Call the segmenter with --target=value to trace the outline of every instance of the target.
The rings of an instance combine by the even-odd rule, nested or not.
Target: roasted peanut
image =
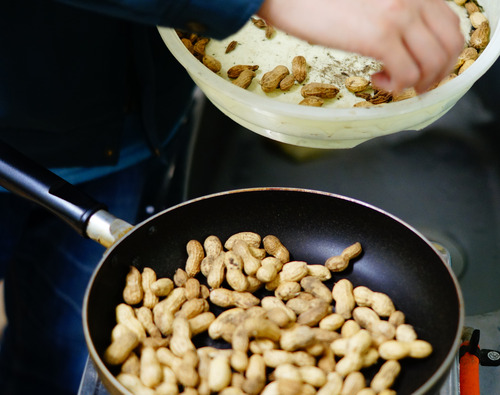
[[[323,300],[327,303],[331,303],[333,299],[332,292],[322,281],[315,277],[311,276],[307,276],[302,278],[300,282],[301,287],[307,292],[318,298]]]
[[[200,298],[201,286],[199,281],[195,278],[189,278],[186,282],[184,288],[185,286],[186,291],[185,292],[187,301],[188,300],[190,300]]]
[[[141,341],[141,346],[144,347],[151,347],[155,349],[157,349],[160,347],[164,347],[168,346],[170,339],[169,337],[147,337]]]
[[[360,331],[361,329],[360,325],[355,321],[351,319],[345,321],[343,326],[342,327],[340,332],[341,332],[342,337],[347,338],[348,338],[354,335]]]
[[[134,305],[138,304],[142,301],[143,297],[142,279],[140,271],[134,266],[130,266],[130,270],[126,277],[126,283],[125,287],[123,291],[123,298],[125,302],[130,305]]]
[[[128,357],[132,351],[139,343],[139,339],[136,333],[123,324],[117,324],[114,328],[111,335],[111,343],[104,352],[104,361],[111,365],[118,365],[124,362]]]
[[[198,334],[206,331],[210,325],[215,319],[215,315],[212,312],[208,311],[200,314],[188,320],[190,328],[191,334],[194,336]]]
[[[156,387],[162,381],[163,375],[162,369],[158,360],[154,349],[150,347],[145,347],[141,350],[140,367],[140,378],[143,384],[151,388]]]
[[[197,39],[193,46],[193,53],[195,57],[196,57],[201,61],[202,59],[205,54],[206,46],[210,40],[209,38],[203,37],[199,37],[201,38]]]
[[[349,373],[345,378],[343,386],[340,395],[357,395],[365,386],[365,378],[361,372],[358,371]]]
[[[214,235],[209,235],[204,241],[203,245],[205,253],[205,257],[202,260],[200,264],[200,270],[205,277],[207,277],[209,273],[212,266],[213,262],[218,255],[222,252],[223,248],[222,244],[219,238]]]
[[[383,364],[379,370],[375,375],[372,380],[370,385],[376,392],[380,392],[384,390],[389,388],[394,382],[396,378],[400,373],[401,367],[398,361],[392,360],[388,360]]]
[[[278,390],[279,394],[301,395],[304,394],[303,387],[303,382],[295,377],[296,378],[279,378],[276,380],[278,384]]]
[[[396,340],[390,340],[385,342],[380,345],[378,350],[380,355],[383,359],[390,360],[390,359],[397,360],[402,359],[407,357],[416,358],[425,358],[432,353],[432,347],[427,341],[421,340],[414,340],[409,342],[405,342]]]
[[[366,306],[370,307],[381,317],[388,317],[396,311],[393,303],[389,296],[383,293],[371,291],[369,288],[362,286],[358,286],[353,290],[354,298],[356,302],[359,306]]]
[[[353,293],[353,285],[349,280],[345,279],[340,279],[334,286],[332,290],[332,295],[335,302],[335,312],[341,315],[344,319],[348,319],[352,317],[352,312],[355,306],[355,301]]]
[[[478,50],[482,50],[486,48],[487,44],[489,43],[490,35],[490,26],[488,22],[482,22],[480,26],[472,32],[470,39],[470,45],[474,48]]]
[[[273,368],[277,367],[284,364],[289,364],[293,363],[293,354],[288,351],[277,349],[264,350],[263,356],[266,366]]]
[[[248,285],[246,291],[250,293],[253,293],[259,289],[260,289],[263,283],[260,280],[253,276],[247,276],[247,281]]]
[[[281,270],[279,274],[281,283],[290,282],[298,282],[304,277],[308,274],[307,263],[303,261],[290,261],[283,265]]]
[[[212,56],[207,54],[205,54],[202,58],[202,63],[209,69],[215,73],[218,73],[221,69],[222,67],[221,62]]]
[[[241,307],[245,309],[248,309],[259,304],[260,300],[260,299],[256,297],[256,296],[249,292],[241,292],[233,291],[233,297],[234,305],[238,307]]]
[[[454,69],[456,70],[456,71],[460,69],[463,64],[468,60],[473,60],[473,61],[477,59],[479,55],[478,50],[472,47],[466,47],[461,53],[458,58]]]
[[[225,354],[220,354],[213,358],[210,363],[208,381],[210,390],[214,392],[218,392],[225,388],[231,383],[231,369],[228,358]]]
[[[134,394],[139,395],[155,395],[155,391],[153,389],[149,388],[142,383],[139,377],[131,374],[125,373],[121,373],[117,375],[117,379],[123,386]]]
[[[464,6],[466,9],[469,15],[470,15],[475,12],[479,12],[480,10],[477,4],[472,1],[466,1],[464,5]]]
[[[178,395],[179,393],[178,387],[177,383],[167,382],[163,382],[155,388],[156,394],[157,395]]]
[[[302,379],[305,383],[309,384],[317,388],[322,387],[326,382],[326,376],[325,372],[318,367],[314,366],[303,366],[299,368],[299,374]]]
[[[205,253],[203,247],[199,241],[195,240],[191,240],[187,243],[186,248],[188,256],[185,267],[185,270],[189,278],[190,277],[194,277],[201,270],[200,266],[202,261],[205,256]]]
[[[354,319],[362,328],[369,329],[374,325],[380,321],[380,318],[376,312],[369,307],[364,306],[360,306],[353,309],[352,315]]]
[[[261,301],[261,306],[265,309],[269,311],[277,309],[281,309],[285,312],[287,316],[290,321],[295,321],[297,317],[296,316],[296,315],[292,310],[288,308],[282,300],[276,297],[272,296],[266,296],[268,297],[264,297]]]
[[[318,97],[324,99],[329,99],[333,98],[338,94],[339,90],[337,87],[331,84],[323,83],[312,82],[303,86],[301,89],[301,94],[304,98],[311,96]]]
[[[488,19],[486,17],[483,13],[479,11],[475,11],[469,15],[469,19],[474,29],[475,28],[476,29],[480,27],[482,23],[488,23]]]
[[[297,82],[301,83],[306,79],[307,75],[307,64],[306,60],[304,56],[298,55],[299,56],[295,56],[292,60],[292,73],[294,77]]]
[[[197,299],[192,299],[187,301],[183,304],[181,308],[175,315],[175,317],[183,317],[189,320],[190,319],[200,314],[209,310],[209,306],[208,302],[204,299],[200,298],[195,298]]]
[[[340,255],[330,257],[326,260],[325,265],[328,269],[334,272],[342,271],[346,269],[350,261],[360,255],[362,251],[361,243],[357,242],[352,245],[346,248],[342,251]]]
[[[337,332],[324,329],[317,327],[315,327],[311,329],[313,329],[317,342],[324,346],[327,344],[329,344],[335,340],[341,337],[341,335]],[[325,349],[325,347],[322,348]]]
[[[331,372],[335,371],[336,360],[335,359],[334,354],[330,347],[326,347],[326,348],[322,356],[318,359],[317,366],[321,369],[327,374]]]
[[[290,351],[294,351],[305,348],[310,345],[314,343],[315,339],[315,335],[313,330],[309,327],[304,325],[298,325],[290,329],[283,330],[281,336],[280,341],[280,345],[283,350]]]
[[[332,313],[323,318],[319,323],[320,328],[332,331],[336,331],[337,329],[341,328],[345,321],[345,320],[342,315],[341,315],[337,313]]]
[[[398,310],[396,311],[395,311],[389,316],[388,321],[396,327],[400,325],[405,323],[405,316],[403,312]]]
[[[396,329],[396,340],[400,341],[411,342],[415,340],[417,340],[417,335],[412,325],[406,324],[400,324]]]
[[[178,287],[183,287],[189,277],[186,271],[181,268],[178,268],[175,273],[173,277],[174,284]]]
[[[173,353],[178,357],[182,357],[190,351],[195,351],[196,349],[194,345],[191,340],[191,333],[188,320],[183,317],[176,317],[173,322],[172,327],[172,336],[170,342],[170,348]]]
[[[475,61],[471,59],[465,61],[458,71],[457,74],[460,75],[466,71],[469,67],[473,65]]]
[[[288,300],[295,297],[296,296],[300,293],[300,288],[301,290],[300,284],[296,282],[286,282],[284,283],[280,283],[280,285],[276,288],[275,292],[275,296],[283,300]]]
[[[260,67],[257,65],[235,65],[228,69],[227,72],[228,77],[232,79],[239,77],[243,71],[251,71],[255,72]],[[252,74],[255,75],[255,73]]]
[[[253,80],[256,75],[255,71],[249,70],[244,70],[231,82],[235,85],[244,89],[246,89],[249,87]]]
[[[121,372],[123,373],[127,373],[132,374],[138,376],[140,375],[140,360],[136,353],[132,351],[127,358],[123,363],[121,367]]]
[[[248,244],[243,240],[237,240],[233,245],[232,250],[242,258],[243,264],[243,268],[245,273],[250,276],[254,276],[257,272],[261,265],[261,261],[253,255]]]
[[[349,374],[353,372],[358,371],[363,367],[363,360],[360,354],[354,353],[350,353],[352,354],[347,354],[339,360],[336,364],[335,368],[336,372],[340,374],[342,377],[346,377]]]
[[[136,317],[140,321],[144,328],[151,337],[161,337],[161,332],[156,326],[154,322],[153,315],[152,311],[148,307],[143,306],[135,310]]]
[[[367,79],[362,77],[356,76],[347,77],[344,83],[346,87],[349,91],[354,93],[363,91],[367,89],[369,87],[370,83]]]
[[[327,380],[325,384],[318,390],[317,395],[331,395],[340,394],[341,389],[343,384],[343,378],[336,372],[330,372],[327,376]]]
[[[278,307],[271,309],[267,311],[268,315],[267,316],[268,319],[277,325],[282,328],[287,326],[291,321],[290,317],[285,310]]]
[[[157,280],[155,271],[150,268],[145,267],[142,272],[142,286],[144,293],[143,302],[143,306],[151,309],[157,304],[159,300],[158,296],[154,294],[151,288],[151,284],[152,284]]]
[[[276,236],[272,235],[266,235],[262,241],[265,249],[268,254],[273,256],[279,259],[283,263],[289,262],[290,258],[289,252],[287,249]]]
[[[175,374],[178,382],[182,385],[188,387],[195,387],[199,381],[199,376],[195,367],[198,360],[197,353],[192,351],[186,353],[183,359],[175,355],[170,349],[164,347],[156,350],[156,355],[160,363],[171,368]]]
[[[116,322],[119,324],[123,324],[136,334],[139,340],[143,340],[146,336],[146,332],[143,326],[136,316],[134,310],[131,306],[124,303],[122,303],[117,306],[115,310],[116,314]]]
[[[392,101],[395,102],[405,100],[417,96],[417,91],[413,88],[411,87],[409,88],[404,89],[400,92],[394,92],[393,95]]]
[[[289,90],[293,87],[295,83],[295,79],[293,75],[291,74],[288,75],[280,81],[279,86],[280,90],[284,91],[288,91]]]
[[[321,107],[324,103],[324,101],[322,98],[315,96],[308,96],[306,97],[297,104],[301,105],[317,107]]]
[[[267,319],[263,318],[255,317],[257,318],[249,318],[244,321],[244,327],[249,337],[261,338],[265,338],[274,341],[278,341],[281,336],[281,331],[280,327],[273,322]]]
[[[169,293],[173,290],[174,286],[174,284],[172,280],[168,278],[160,278],[162,279],[158,279],[152,283],[150,287],[153,294],[157,296],[158,297],[163,297],[168,296]]]
[[[246,242],[249,246],[257,248],[260,246],[261,240],[261,236],[257,233],[246,231],[248,232],[241,232],[234,234],[228,238],[224,244],[224,247],[228,250],[232,250],[235,240],[242,240]]]
[[[207,284],[212,288],[219,288],[224,280],[225,276],[225,269],[226,267],[224,261],[225,252],[222,251],[214,260],[211,268],[209,273],[207,277]]]
[[[244,392],[250,395],[256,395],[261,392],[264,387],[266,383],[266,367],[264,359],[261,355],[257,354],[253,354],[249,359],[248,367],[245,373],[245,380],[242,388]]]
[[[279,85],[282,79],[284,79],[290,73],[287,67],[283,65],[279,65],[272,70],[263,74],[260,82],[262,90],[266,93],[269,93],[275,90]]]
[[[243,271],[243,261],[240,255],[239,255],[233,251],[228,251],[224,256],[224,262],[226,269],[226,280],[230,286],[233,290],[243,292],[248,288],[248,282],[246,277]]]
[[[296,314],[299,315],[304,312],[308,310],[310,308],[312,300],[315,298],[311,295],[307,293],[298,293],[300,294],[286,302],[286,306]],[[311,297],[312,298],[307,298],[301,297],[304,295],[310,295]]]
[[[217,339],[227,334],[227,338],[232,338],[232,334],[236,328],[236,327],[244,318],[245,310],[241,308],[233,308],[223,312],[209,325],[208,332],[209,336],[213,339]]]
[[[318,298],[311,302],[311,306],[310,309],[300,314],[297,318],[297,323],[301,325],[315,326],[325,317],[331,312],[331,308],[330,304],[322,299]]]
[[[179,310],[181,306],[186,300],[185,292],[185,288],[175,288],[168,296],[157,304],[153,309],[154,322],[165,337],[170,334],[172,330],[172,326],[174,318],[174,314]]]
[[[261,338],[259,339],[255,339],[251,341],[250,340],[249,348],[250,352],[254,354],[259,354],[263,355],[265,351],[275,349],[277,349],[277,344],[271,340],[269,339]]]
[[[315,265],[308,265],[307,267],[308,271],[308,275],[316,278],[320,280],[321,281],[326,281],[330,279],[332,275],[331,276],[331,271],[323,265],[317,264]]]
[[[210,301],[214,304],[221,307],[229,307],[234,306],[235,302],[234,301],[233,292],[234,291],[223,288],[219,288],[212,290],[210,294]]]

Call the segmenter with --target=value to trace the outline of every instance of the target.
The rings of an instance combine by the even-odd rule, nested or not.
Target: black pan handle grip
[[[96,211],[107,208],[85,193],[44,167],[35,162],[4,142],[0,141],[0,186],[18,195],[34,202],[55,214],[66,222],[82,236],[87,237],[87,222]]]

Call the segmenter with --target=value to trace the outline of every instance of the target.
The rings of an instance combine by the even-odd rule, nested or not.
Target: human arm
[[[464,44],[464,39],[460,31],[458,18],[443,0],[269,0],[265,0],[258,12],[259,16],[278,28],[307,41],[356,53],[375,58],[384,64],[384,70],[372,76],[373,83],[380,88],[390,91],[399,91],[407,87],[415,87],[417,91],[423,92],[447,75],[451,71]]]

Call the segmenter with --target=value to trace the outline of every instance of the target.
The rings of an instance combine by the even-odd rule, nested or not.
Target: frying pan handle
[[[124,221],[119,220],[107,212],[104,205],[42,166],[28,158],[4,142],[0,141],[0,186],[20,196],[30,200],[52,212],[67,223],[81,235],[97,241],[107,247],[111,244],[127,230],[132,227]],[[90,224],[90,232],[87,230]]]

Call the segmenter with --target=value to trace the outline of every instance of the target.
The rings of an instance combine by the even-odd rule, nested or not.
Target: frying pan
[[[83,321],[85,336],[90,355],[106,388],[113,394],[130,394],[114,377],[116,371],[107,367],[100,358],[110,342],[110,334],[115,322],[115,306],[122,301],[122,292],[126,275],[131,264],[141,270],[146,266],[154,269],[159,277],[172,276],[177,268],[184,266],[187,257],[185,246],[190,239],[204,240],[208,235],[215,234],[222,240],[239,231],[253,231],[262,235],[275,234],[290,251],[292,259],[302,260],[312,264],[321,264],[330,256],[337,255],[347,246],[357,241],[363,245],[363,253],[344,273],[335,273],[329,285],[341,278],[348,278],[355,286],[364,285],[375,291],[387,293],[415,328],[420,338],[427,340],[434,346],[434,353],[424,360],[402,360],[403,370],[394,387],[401,394],[437,393],[446,378],[458,351],[464,318],[464,306],[461,291],[456,278],[429,241],[409,225],[392,215],[369,204],[343,196],[319,191],[290,188],[257,188],[228,191],[198,198],[176,205],[134,226],[116,218],[95,201],[47,170],[40,167],[0,143],[0,184],[8,189],[40,204],[57,214],[85,237],[90,237],[108,247],[90,280],[84,300]],[[219,346],[200,334],[195,340],[198,345],[209,344]]]

